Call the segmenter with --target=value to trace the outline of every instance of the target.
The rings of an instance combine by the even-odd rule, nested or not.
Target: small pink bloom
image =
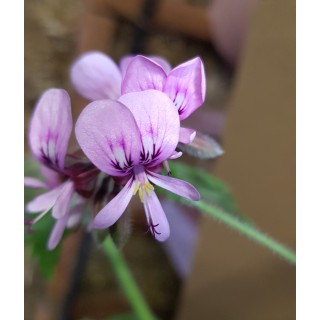
[[[184,181],[158,174],[159,166],[169,158],[175,155],[175,150],[179,140],[180,123],[178,111],[173,105],[172,101],[162,92],[154,90],[147,90],[142,92],[129,93],[122,96],[119,101],[105,100],[96,101],[89,104],[80,115],[75,127],[76,136],[80,146],[89,159],[102,171],[116,178],[120,178],[125,184],[123,188],[97,215],[90,226],[95,229],[102,229],[110,227],[118,220],[125,210],[134,194],[138,193],[145,210],[147,221],[151,232],[157,240],[164,241],[169,237],[170,231],[166,216],[154,191],[153,183],[172,192],[192,200],[199,200],[200,196],[197,190],[190,184]]]
[[[29,187],[46,189],[48,191],[36,197],[32,201],[28,203],[26,208],[29,213],[34,213],[41,212],[34,220],[27,222],[30,226],[38,221],[48,212],[52,209],[52,215],[57,221],[50,237],[48,244],[48,249],[54,249],[59,242],[69,219],[73,219],[74,211],[70,210],[70,206],[72,198],[76,191],[82,193],[75,179],[79,175],[79,170],[70,169],[65,166],[65,160],[70,136],[72,129],[72,120],[70,99],[68,94],[65,90],[59,89],[49,89],[43,93],[37,104],[31,120],[29,135],[29,140],[30,148],[35,158],[41,165],[41,172],[46,181],[41,181],[37,179],[29,177],[25,177],[25,186]],[[93,166],[83,165],[85,169],[86,180],[89,181],[93,176]],[[84,199],[78,196],[77,207],[84,204]]]

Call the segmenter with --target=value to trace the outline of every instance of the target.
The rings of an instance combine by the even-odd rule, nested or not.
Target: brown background
[[[231,186],[241,210],[263,230],[290,247],[295,249],[295,5],[293,1],[269,1],[260,1],[254,13],[236,81],[232,94],[225,135],[225,154],[215,169],[215,174],[224,180]],[[273,320],[295,319],[295,268],[282,261],[276,256],[225,227],[209,219],[203,219],[201,226],[201,231],[192,272],[185,287],[177,319],[181,320],[202,319]]]

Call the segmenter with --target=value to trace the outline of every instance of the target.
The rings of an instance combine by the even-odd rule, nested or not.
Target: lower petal
[[[69,218],[67,222],[67,228],[72,228],[79,224],[85,208],[85,202],[82,197],[78,197],[79,200],[77,202],[79,203],[77,203],[72,207],[71,208],[69,212]]]
[[[30,202],[27,205],[26,210],[31,213],[34,213],[49,209],[54,206],[55,203],[61,191],[61,186],[58,187],[47,192],[35,198]]]
[[[70,179],[68,181],[64,183],[60,193],[53,207],[52,211],[52,215],[55,219],[59,219],[63,217],[68,213],[70,205],[71,198],[74,192],[74,188],[73,183]]]
[[[65,215],[65,216],[58,220],[57,221],[51,233],[48,243],[48,249],[51,250],[55,249],[56,245],[57,246],[61,239],[68,220],[68,215]]]
[[[42,181],[32,177],[25,177],[24,180],[24,185],[27,187],[33,188],[37,188],[48,189],[48,186]]]
[[[181,127],[180,126],[179,141],[181,143],[188,144],[192,142],[195,139],[196,135],[196,131],[192,129]]]
[[[151,191],[149,195],[145,198],[144,207],[147,219],[149,225],[149,229],[153,236],[159,241],[163,241],[167,240],[170,234],[170,229],[169,224],[160,202],[154,191]]]
[[[115,223],[120,217],[123,213],[127,207],[133,195],[135,187],[137,183],[132,177],[120,192],[98,213],[92,222],[90,226],[91,229],[104,229],[109,227]]]
[[[161,175],[153,172],[148,172],[148,179],[153,183],[165,189],[174,193],[190,200],[197,201],[201,200],[200,199],[200,195],[198,191],[189,183],[185,181],[178,179],[166,176]]]

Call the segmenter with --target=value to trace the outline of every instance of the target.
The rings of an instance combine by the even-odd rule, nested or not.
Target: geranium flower
[[[190,114],[202,105],[204,101],[206,84],[204,70],[202,62],[200,58],[196,58],[186,62],[178,66],[172,70],[170,64],[163,58],[156,56],[145,57],[140,55],[136,56],[127,56],[122,59],[119,68],[111,58],[104,54],[99,52],[88,52],[79,57],[74,63],[71,68],[71,80],[75,89],[83,96],[91,101],[103,99],[117,99],[122,94],[150,89],[154,89],[162,91],[168,95],[174,103],[179,112],[180,120],[187,118]],[[189,143],[194,139],[196,132],[191,129],[181,128],[180,137],[180,142],[185,143]]]
[[[119,101],[107,100],[94,101],[88,105],[80,115],[75,127],[76,136],[80,146],[89,159],[102,171],[113,177],[124,185],[123,189],[97,214],[90,227],[94,229],[102,229],[107,228],[114,224],[124,212],[134,194],[138,193],[144,208],[150,231],[157,240],[164,241],[169,237],[170,231],[167,219],[158,198],[155,193],[153,184],[157,185],[179,195],[192,200],[199,200],[200,196],[197,190],[190,184],[181,180],[159,174],[159,168],[163,162],[176,154],[175,150],[179,140],[180,121],[178,111],[174,106],[171,100],[164,93],[154,90],[145,90],[147,91],[126,94],[120,97]]]
[[[112,59],[105,54],[97,51],[93,51],[82,54],[72,65],[70,74],[73,85],[79,94],[91,101],[103,99],[118,99],[122,94],[141,91],[149,89],[155,89],[166,93],[174,103],[179,112],[180,120],[184,120],[203,104],[205,96],[206,86],[205,74],[203,64],[199,57],[193,59],[179,65],[173,69],[167,60],[158,56],[151,56],[145,57],[140,55],[136,56],[128,55],[122,58],[118,67]],[[209,136],[201,133],[197,135],[195,130],[190,128],[180,127],[179,142],[179,150],[191,155],[202,158],[214,158],[224,153],[218,142]]]
[[[25,177],[25,184],[27,187],[47,189],[47,192],[35,198],[27,204],[26,210],[30,213],[34,213],[41,212],[34,220],[26,222],[29,226],[33,225],[52,209],[52,217],[57,220],[51,234],[48,244],[48,249],[54,249],[61,239],[64,230],[67,225],[73,225],[80,220],[84,202],[84,200],[79,194],[71,211],[70,208],[71,199],[76,192],[85,196],[89,191],[90,186],[98,171],[91,164],[85,163],[78,163],[70,167],[66,167],[65,162],[68,144],[72,129],[72,120],[70,98],[67,92],[61,89],[49,89],[43,93],[37,104],[31,120],[29,135],[29,140],[30,148],[35,158],[41,165],[41,172],[45,181],[43,181],[30,177]]]

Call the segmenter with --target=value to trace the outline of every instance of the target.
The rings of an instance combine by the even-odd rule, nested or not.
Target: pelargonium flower
[[[205,95],[206,87],[205,73],[202,61],[198,57],[179,65],[172,69],[168,61],[161,57],[157,56],[151,56],[145,57],[140,55],[136,56],[128,55],[122,58],[118,67],[112,59],[102,52],[92,51],[83,54],[73,63],[70,74],[73,85],[79,94],[91,101],[103,99],[118,99],[122,94],[132,92],[142,91],[148,89],[155,89],[166,93],[174,103],[180,114],[180,120],[184,120],[203,104]],[[218,142],[208,136],[200,133],[196,136],[196,131],[188,128],[180,127],[179,146],[180,150],[194,156],[202,158],[214,158],[224,153]]]
[[[35,158],[41,165],[41,172],[45,180],[43,181],[30,177],[25,177],[25,185],[28,187],[45,189],[47,192],[35,198],[27,204],[26,210],[30,213],[42,212],[34,220],[26,222],[30,226],[34,224],[52,209],[52,216],[57,220],[51,234],[48,244],[49,249],[54,249],[59,242],[66,226],[75,224],[80,218],[84,201],[82,197],[78,196],[72,209],[70,210],[71,200],[75,192],[86,197],[86,193],[90,192],[90,184],[98,172],[90,163],[77,163],[70,167],[66,167],[65,162],[69,140],[72,129],[72,120],[70,98],[67,92],[61,89],[49,89],[43,93],[37,104],[31,120],[29,135],[29,140],[30,148]]]
[[[154,184],[186,198],[193,200],[199,200],[200,196],[197,190],[190,184],[181,180],[159,174],[159,167],[165,161],[176,154],[175,150],[179,140],[180,121],[178,112],[169,98],[164,93],[154,90],[147,90],[142,92],[129,93],[120,97],[119,101],[109,100],[94,101],[87,106],[80,115],[75,127],[76,137],[80,146],[84,152],[97,168],[118,180],[124,185],[123,189],[98,213],[91,224],[91,228],[96,229],[108,228],[118,220],[125,210],[134,194],[138,193],[144,208],[149,229],[155,238],[160,241],[164,241],[169,237],[170,231],[168,221],[154,190]]]

